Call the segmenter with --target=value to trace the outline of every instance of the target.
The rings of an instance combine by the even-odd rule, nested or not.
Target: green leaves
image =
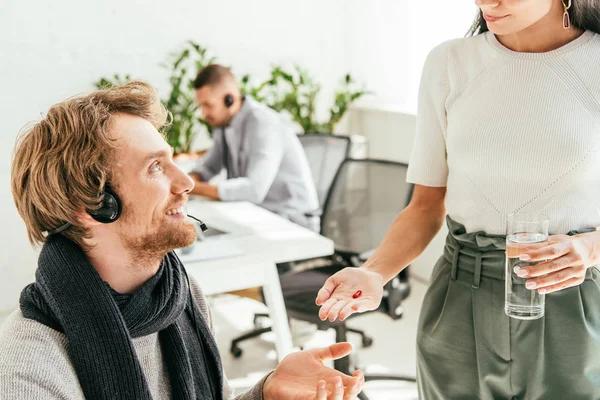
[[[179,53],[170,54],[171,63],[162,64],[170,70],[171,90],[167,99],[163,101],[164,105],[173,115],[173,123],[163,129],[167,142],[174,148],[174,154],[187,153],[191,152],[191,146],[200,130],[207,129],[211,132],[210,126],[201,118],[200,113],[195,101],[193,82],[197,73],[206,66],[214,62],[216,58],[207,56],[207,50],[193,41],[188,41]]]
[[[123,77],[116,73],[112,75],[114,76],[108,78],[104,77],[100,78],[98,81],[94,82],[94,86],[99,90],[109,88],[115,86],[120,86],[132,80],[129,74],[124,75]]]
[[[260,85],[258,90],[261,100],[276,110],[288,112],[292,117],[302,128],[305,133],[333,133],[336,126],[349,108],[350,104],[369,92],[363,89],[355,89],[355,83],[349,73],[345,75],[341,87],[335,92],[334,104],[329,111],[330,117],[328,121],[322,122],[317,121],[315,114],[317,97],[320,92],[321,87],[306,70],[296,65],[293,71],[287,72],[280,65],[272,67],[271,77]]]
[[[322,87],[314,79],[307,70],[296,64],[290,72],[277,64],[271,68],[270,76],[265,80],[253,86],[250,75],[246,74],[240,80],[240,91],[280,112],[288,112],[304,133],[333,133],[336,126],[348,110],[352,103],[369,92],[357,85],[350,74],[346,74],[334,95],[334,103],[329,110],[329,120],[319,122],[316,117],[316,102]],[[187,41],[179,52],[171,53],[165,62],[160,63],[160,66],[169,70],[170,92],[161,101],[172,114],[172,123],[163,129],[166,141],[174,148],[174,154],[188,153],[198,133],[205,128],[211,135],[212,129],[208,123],[203,120],[196,104],[193,83],[197,73],[209,64],[213,64],[216,60],[215,56],[210,56],[207,49],[192,41]],[[123,84],[131,80],[130,75],[115,74],[109,77],[103,77],[94,83],[97,88],[101,89]]]
[[[162,102],[173,115],[173,123],[164,128],[163,132],[167,141],[174,148],[174,154],[189,153],[192,145],[198,133],[205,128],[211,134],[212,128],[201,117],[200,112],[196,104],[193,85],[196,74],[206,66],[215,62],[215,57],[208,55],[208,50],[190,39],[178,53],[172,53],[170,57],[171,63],[166,63],[162,65],[170,70],[170,78],[171,88],[168,98]]]
[[[206,49],[192,41],[187,41],[182,50],[170,54],[167,61],[159,64],[171,72],[168,79],[170,86],[170,90],[167,96],[161,99],[162,104],[172,113],[172,123],[162,129],[167,142],[174,150],[174,155],[191,152],[191,146],[198,133],[203,129],[207,129],[210,133],[213,129],[201,117],[195,101],[193,82],[198,71],[215,61],[215,57],[208,57]],[[123,75],[115,74],[111,77],[103,77],[94,83],[97,88],[101,89],[124,84],[131,80],[130,75]]]

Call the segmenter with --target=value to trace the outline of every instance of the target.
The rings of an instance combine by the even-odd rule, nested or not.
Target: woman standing
[[[407,179],[417,185],[410,205],[398,216],[376,252],[362,268],[348,268],[331,277],[318,294],[321,319],[345,319],[352,313],[375,309],[381,301],[383,284],[394,277],[423,251],[439,231],[446,215],[449,231],[444,253],[436,265],[421,309],[417,343],[418,382],[421,399],[600,399],[600,271],[594,266],[600,262],[600,233],[591,228],[600,227],[600,1],[594,0],[476,0],[480,12],[469,38],[447,42],[433,50],[426,61],[420,86],[417,133]],[[504,313],[504,238],[507,215],[516,212],[542,212],[550,217],[549,245],[520,257],[539,264],[526,269],[527,287],[547,294],[545,317],[531,321],[509,319]],[[359,289],[363,293],[358,299],[351,298]]]

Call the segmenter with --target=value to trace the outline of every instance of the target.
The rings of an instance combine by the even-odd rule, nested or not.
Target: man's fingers
[[[362,371],[355,371],[352,378],[347,377],[349,381],[346,385],[346,391],[345,395],[344,400],[349,400],[353,399],[361,392],[364,381],[364,376]]]
[[[326,382],[322,380],[318,382],[317,386],[317,390],[315,400],[327,400],[327,397]]]
[[[357,370],[353,373],[353,377],[357,378],[361,386],[365,381],[364,374],[361,370]]]
[[[308,350],[312,352],[322,361],[333,359],[338,359],[343,357],[349,354],[352,350],[352,345],[347,342],[340,342],[324,348],[319,348]]]
[[[326,301],[330,298],[331,294],[334,292],[336,285],[333,275],[332,277],[328,278],[323,286],[319,291],[316,300],[316,304],[320,306]]]
[[[343,383],[341,377],[337,376],[339,377],[334,378],[334,390],[333,394],[331,398],[333,400],[343,400],[344,394],[344,388]]]
[[[335,299],[329,299],[322,305],[319,311],[319,316],[322,321],[324,321],[328,316],[330,309],[339,301]]]
[[[364,376],[361,371],[356,371],[352,376],[344,375],[346,374],[341,374],[342,379],[344,386],[348,389],[358,385],[362,385],[361,379],[364,379]]]
[[[349,302],[341,300],[336,303],[336,304],[332,306],[328,314],[328,318],[330,322],[334,322],[338,316],[339,312],[343,309],[342,308]]]

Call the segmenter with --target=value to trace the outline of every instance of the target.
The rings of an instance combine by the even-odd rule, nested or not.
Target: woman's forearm
[[[443,206],[432,207],[411,204],[398,215],[379,246],[362,268],[379,273],[385,282],[389,281],[421,254],[440,230],[444,220],[445,210]]]

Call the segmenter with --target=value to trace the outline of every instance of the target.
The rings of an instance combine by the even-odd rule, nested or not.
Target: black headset
[[[222,133],[223,149],[222,153],[223,157],[223,165],[226,171],[226,179],[229,179],[229,170],[230,172],[229,164],[230,160],[229,159],[229,150],[227,142],[225,135],[225,129],[226,128],[222,127]],[[227,94],[224,98],[224,103],[227,108],[230,108],[234,103],[234,99],[231,94]]]
[[[114,222],[120,217],[122,210],[122,203],[118,195],[107,184],[104,189],[100,194],[102,201],[101,205],[97,210],[88,211],[88,214],[95,220],[105,224]],[[195,305],[191,303],[191,309],[196,332],[199,342],[204,363],[208,368],[208,363],[206,358],[203,340],[198,324],[198,317],[196,314]],[[68,222],[52,230],[48,231],[48,235],[54,235],[59,233],[73,225]],[[199,223],[201,231],[204,232],[208,229],[205,223],[197,218],[190,215],[187,216],[195,220]],[[192,296],[191,287],[187,273],[182,263],[182,268],[188,284],[188,289],[191,301],[194,301]],[[209,378],[209,383],[212,399],[218,399],[216,390],[213,386],[212,382]]]
[[[102,198],[101,206],[97,209],[88,211],[88,214],[96,221],[107,224],[114,222],[120,217],[122,210],[122,203],[118,195],[111,189],[109,185],[106,185],[104,189],[100,194]],[[73,225],[68,222],[56,228],[48,231],[48,235],[55,235],[67,229]]]
[[[234,103],[234,98],[231,94],[227,94],[224,99],[224,103],[227,108],[230,108]]]

